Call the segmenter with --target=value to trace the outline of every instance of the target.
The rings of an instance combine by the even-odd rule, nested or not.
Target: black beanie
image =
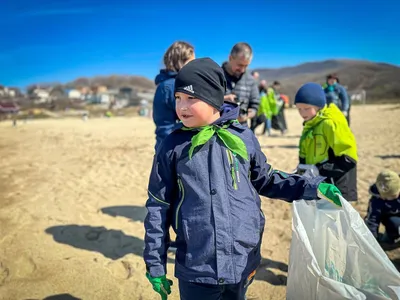
[[[223,105],[226,88],[226,80],[222,68],[210,58],[199,58],[191,61],[180,69],[175,80],[175,88],[174,92],[181,92],[190,95],[207,103],[220,111],[222,105]]]

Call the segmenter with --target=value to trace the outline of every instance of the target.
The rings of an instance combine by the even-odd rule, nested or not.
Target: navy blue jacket
[[[190,161],[188,155],[192,136],[197,134],[198,130],[189,131],[178,128],[163,141],[154,159],[148,189],[149,198],[146,204],[148,212],[145,221],[145,243],[144,258],[148,272],[154,277],[166,274],[167,251],[170,241],[168,227],[172,226],[177,235],[176,244],[175,276],[179,279],[186,281],[211,284],[235,284],[246,278],[260,263],[260,245],[265,222],[259,194],[267,197],[284,199],[289,202],[298,199],[317,199],[317,186],[324,178],[307,179],[298,175],[290,175],[274,170],[268,163],[255,136],[250,129],[238,123],[233,123],[227,128],[230,132],[240,137],[246,145],[249,156],[249,161],[235,156],[215,134],[205,145],[196,148]],[[221,125],[238,118],[239,109],[237,105],[225,103],[222,115],[214,124]]]
[[[375,184],[371,186],[369,191],[371,196],[369,204],[367,216],[365,218],[365,222],[368,227],[376,239],[378,236],[378,232],[380,223],[384,223],[389,218],[395,216],[400,216],[400,197],[396,200],[392,200],[390,201],[384,200],[380,197],[379,192]]]
[[[164,138],[171,133],[178,120],[175,110],[175,99],[174,92],[175,78],[178,72],[174,72],[165,70],[161,70],[159,74],[155,77],[155,83],[157,87],[154,97],[153,106],[153,120],[156,126],[155,135],[156,133],[156,144],[155,148],[156,150]]]

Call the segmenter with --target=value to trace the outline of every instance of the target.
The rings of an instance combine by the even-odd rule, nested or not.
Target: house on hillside
[[[29,93],[29,97],[34,100],[35,103],[45,103],[49,101],[50,99],[50,92],[48,89],[42,88],[35,88],[30,91]]]
[[[58,100],[62,99],[66,97],[66,95],[62,86],[56,86],[52,88],[49,93],[49,98],[52,100]]]
[[[18,88],[14,87],[9,87],[1,86],[0,84],[0,97],[2,97],[13,98],[22,96],[22,92]]]
[[[137,96],[143,100],[147,100],[147,101],[151,102],[153,101],[155,92],[153,91],[151,92],[139,92],[138,91]]]
[[[91,89],[94,94],[102,94],[106,93],[108,89],[107,86],[101,85],[95,85],[97,86],[93,86],[92,89]]]
[[[119,93],[121,97],[121,98],[128,99],[128,100],[136,96],[137,93],[133,87],[126,86],[119,88]]]
[[[82,95],[80,91],[76,89],[68,89],[67,88],[66,93],[68,97],[68,98],[73,99],[81,99]]]

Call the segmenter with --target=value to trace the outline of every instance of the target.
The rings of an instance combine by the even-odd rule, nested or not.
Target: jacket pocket
[[[232,186],[236,191],[238,188],[238,183],[240,183],[239,164],[239,162],[236,156],[231,150],[227,149],[226,150],[227,156],[229,164],[230,171],[232,182]]]
[[[179,224],[179,212],[184,200],[185,194],[185,192],[183,184],[181,179],[178,175],[178,185],[180,196],[181,194],[180,199],[176,209],[175,216],[175,229],[178,230]]]

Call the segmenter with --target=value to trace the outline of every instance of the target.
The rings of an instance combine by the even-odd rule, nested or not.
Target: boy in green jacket
[[[345,117],[335,104],[326,105],[326,96],[321,86],[315,83],[307,83],[300,88],[295,97],[295,104],[301,116],[304,120],[304,126],[299,147],[299,156],[300,164],[314,165],[318,168],[320,175],[327,177],[326,182],[335,184],[339,189],[347,201],[358,201],[357,188],[357,161],[358,161],[356,140],[348,125]]]

